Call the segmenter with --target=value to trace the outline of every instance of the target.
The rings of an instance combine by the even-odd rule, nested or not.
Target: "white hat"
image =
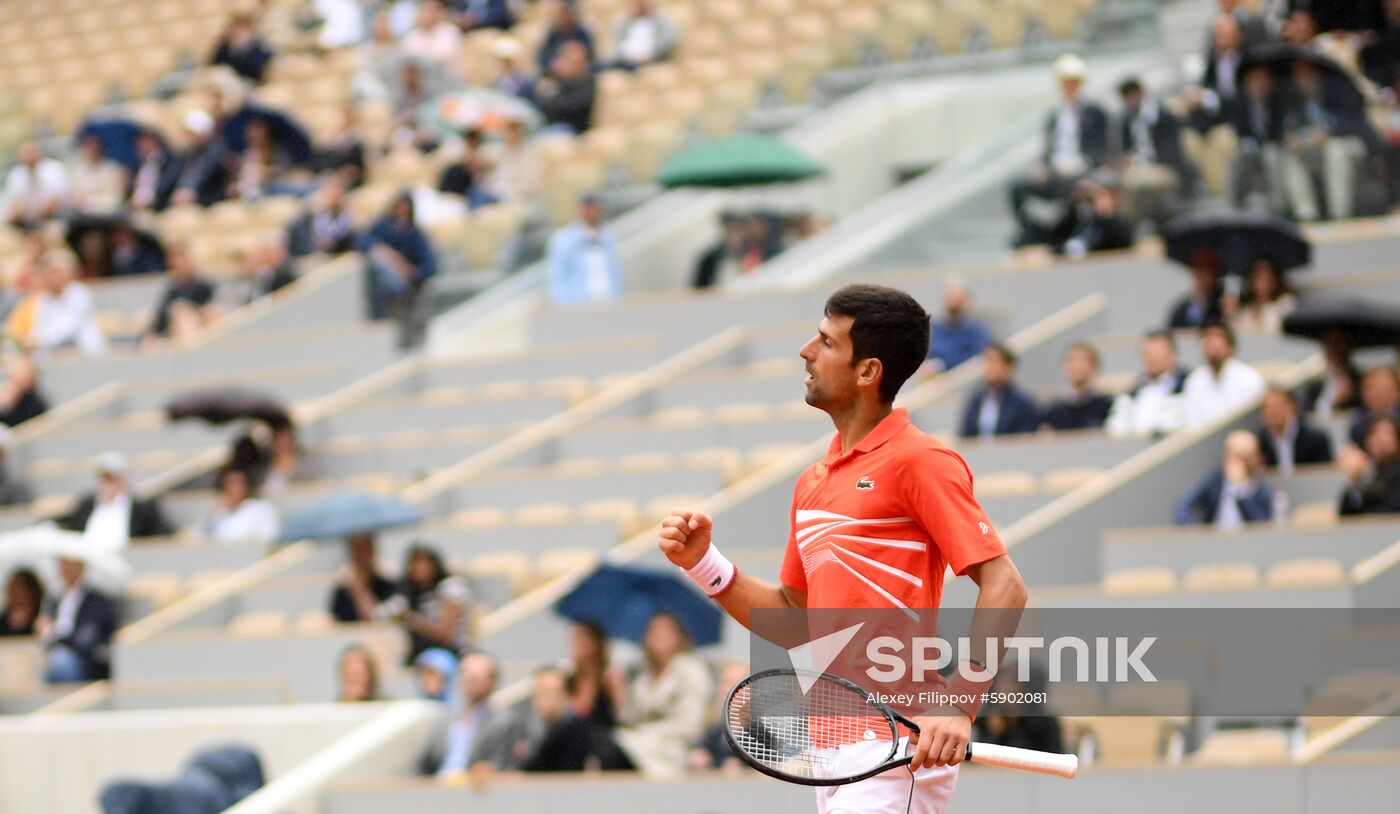
[[[96,470],[98,474],[107,474],[121,476],[127,474],[127,460],[119,453],[110,450],[99,456],[96,463]]]
[[[1084,61],[1078,56],[1071,53],[1067,53],[1058,58],[1054,64],[1054,73],[1058,79],[1074,79],[1083,80],[1087,73],[1087,67]]]
[[[492,54],[499,59],[512,59],[518,57],[522,51],[521,43],[517,39],[507,36],[498,38],[492,43],[491,48]]]
[[[188,111],[183,118],[183,125],[186,130],[201,136],[210,134],[214,127],[214,121],[208,113],[198,109]]]

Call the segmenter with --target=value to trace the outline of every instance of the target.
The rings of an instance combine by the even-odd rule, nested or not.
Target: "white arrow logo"
[[[795,669],[801,692],[805,695],[816,681],[827,669],[866,623],[862,622],[823,636],[788,650],[791,663]]]

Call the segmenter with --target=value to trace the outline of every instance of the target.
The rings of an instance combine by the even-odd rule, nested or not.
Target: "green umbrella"
[[[657,175],[657,183],[670,188],[687,186],[716,188],[761,185],[800,181],[822,174],[822,167],[792,145],[775,137],[759,135],[740,135],[703,144],[686,150],[668,160]]]

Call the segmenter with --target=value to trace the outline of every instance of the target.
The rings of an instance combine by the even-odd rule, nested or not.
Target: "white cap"
[[[1077,55],[1069,53],[1058,58],[1054,64],[1054,73],[1058,79],[1074,79],[1083,80],[1087,73],[1087,67],[1084,61]]]
[[[97,457],[96,470],[98,474],[107,474],[121,476],[127,474],[127,461],[121,454],[113,451],[108,451]]]
[[[183,118],[183,124],[186,130],[201,136],[210,134],[214,127],[214,121],[208,113],[198,109],[188,111]]]
[[[492,54],[499,59],[512,59],[518,57],[522,51],[521,43],[517,39],[507,36],[498,38],[492,43],[491,48]]]

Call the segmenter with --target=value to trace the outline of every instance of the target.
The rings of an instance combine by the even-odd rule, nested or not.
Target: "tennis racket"
[[[918,734],[918,725],[878,701],[852,682],[829,674],[803,674],[813,682],[804,694],[795,669],[773,669],[751,675],[732,688],[726,700],[724,734],[740,758],[758,771],[786,782],[814,786],[833,786],[858,782],[890,769],[910,764],[913,756],[900,753],[899,724]],[[970,743],[965,759],[975,763],[1074,778],[1077,772],[1078,757],[982,743]]]

